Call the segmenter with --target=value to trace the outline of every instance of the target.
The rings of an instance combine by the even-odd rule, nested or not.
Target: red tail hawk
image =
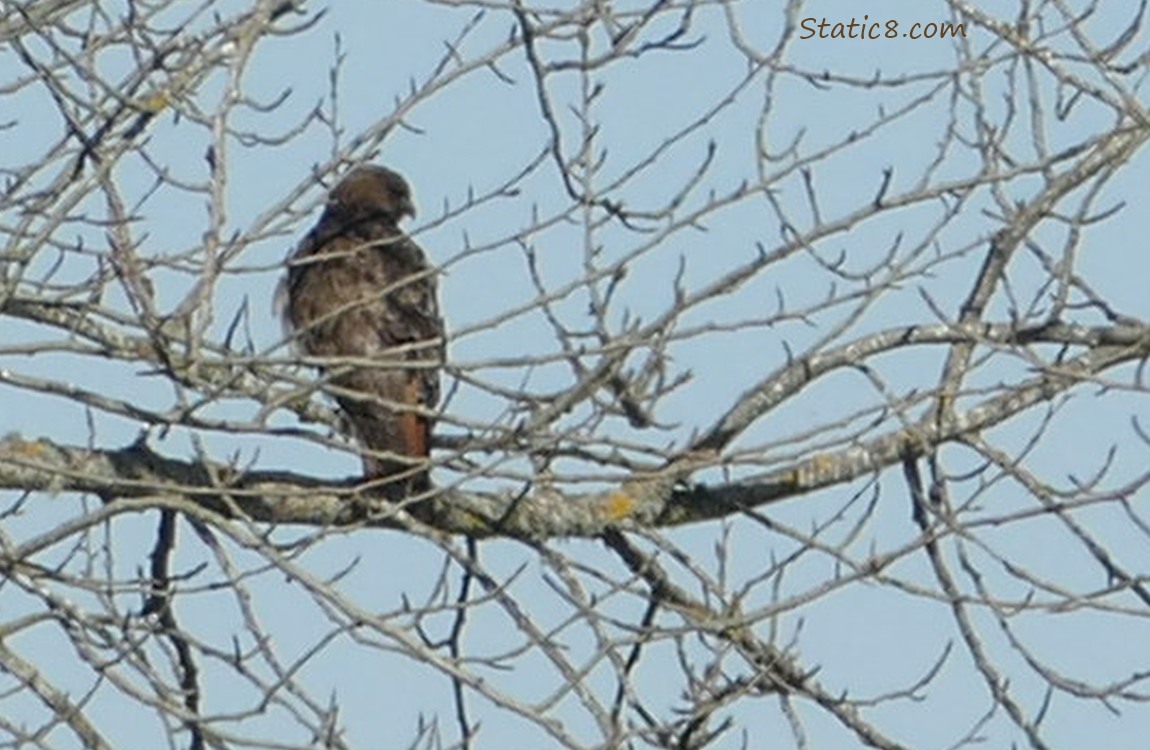
[[[415,213],[408,185],[401,175],[381,166],[365,166],[354,169],[330,192],[322,218],[289,258],[285,287],[285,320],[305,355],[332,359],[321,366],[336,391],[336,398],[364,452],[364,470],[368,478],[407,476],[414,491],[428,488],[427,469],[418,469],[418,460],[429,456],[431,423],[425,412],[438,402],[439,370],[444,357],[443,323],[438,311],[435,275],[420,247],[398,229],[399,220]]]

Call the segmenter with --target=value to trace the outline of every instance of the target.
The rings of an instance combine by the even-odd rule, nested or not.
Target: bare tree
[[[1036,0],[996,4],[941,0],[886,18],[821,17],[804,2],[449,0],[319,7],[293,0],[231,2],[4,0],[0,31],[0,242],[0,418],[8,434],[0,440],[0,747],[786,748],[1135,747],[1148,718],[1150,609],[1145,358],[1150,350],[1145,286],[1147,4]],[[290,348],[269,302],[287,256],[339,174],[366,161],[404,170],[423,206],[411,232],[439,264],[449,351],[429,495],[388,501],[363,483],[325,380]]]

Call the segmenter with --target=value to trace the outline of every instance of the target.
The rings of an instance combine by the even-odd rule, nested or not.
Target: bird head
[[[408,184],[401,175],[385,167],[373,165],[355,167],[328,193],[327,210],[346,217],[378,217],[397,223],[405,216],[415,217],[416,213]]]

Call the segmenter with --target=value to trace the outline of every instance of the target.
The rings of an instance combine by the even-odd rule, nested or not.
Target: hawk
[[[439,401],[439,370],[444,358],[444,326],[438,310],[435,273],[421,248],[398,227],[401,219],[416,215],[408,184],[400,174],[380,166],[361,166],[349,172],[330,192],[321,219],[289,257],[282,290],[285,323],[303,354],[328,360],[319,365],[333,387],[332,391],[363,452],[364,471],[367,479],[389,479],[416,492],[429,488],[426,465],[419,466],[429,455],[432,422],[427,412]]]

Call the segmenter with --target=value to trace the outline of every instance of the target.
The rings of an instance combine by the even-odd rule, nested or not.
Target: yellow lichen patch
[[[808,485],[822,481],[826,474],[836,468],[837,463],[834,457],[825,454],[821,454],[813,457],[793,471],[791,476],[782,480],[796,487]]]
[[[634,510],[637,504],[634,498],[622,491],[616,490],[609,495],[604,503],[603,510],[608,519],[614,521],[623,519],[629,517]]]
[[[38,458],[43,456],[47,453],[48,445],[42,440],[28,441],[16,438],[11,444],[12,453],[16,455],[31,458]]]
[[[491,536],[493,532],[491,520],[480,514],[469,510],[464,511],[466,512],[456,514],[453,519],[462,533],[479,538]]]
[[[137,108],[144,112],[155,113],[159,113],[169,106],[170,102],[170,98],[166,92],[161,90],[154,93],[136,102]]]
[[[814,458],[814,465],[821,474],[832,470],[836,465],[836,461],[834,457],[824,454],[820,454]]]

